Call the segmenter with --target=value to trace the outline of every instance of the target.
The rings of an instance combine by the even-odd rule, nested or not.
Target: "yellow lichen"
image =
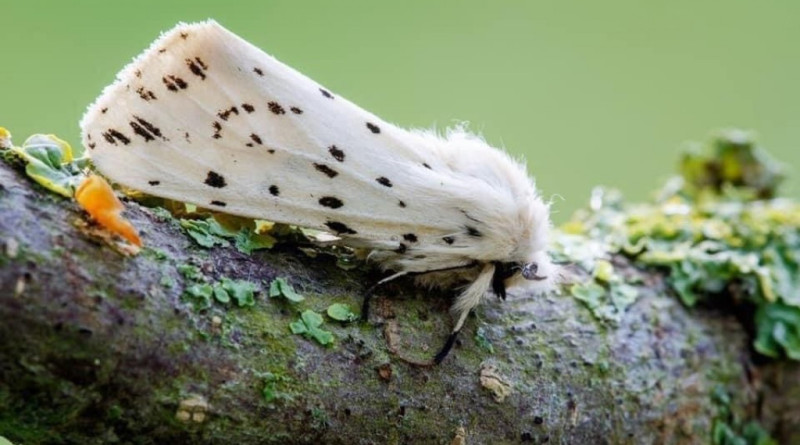
[[[502,375],[501,375],[496,367],[490,364],[485,364],[481,366],[480,375],[480,384],[491,392],[496,402],[502,402],[511,394],[511,386]]]
[[[187,422],[192,421],[196,423],[203,423],[206,419],[209,406],[207,401],[203,396],[194,394],[196,395],[190,395],[188,398],[181,401],[175,415],[177,419],[183,422]]]

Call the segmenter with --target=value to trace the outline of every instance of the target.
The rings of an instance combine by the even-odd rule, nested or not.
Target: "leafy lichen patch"
[[[334,342],[334,337],[331,332],[321,328],[323,321],[322,316],[312,310],[305,310],[301,315],[299,320],[292,322],[289,326],[292,333],[305,336],[316,341],[321,345],[326,346],[331,346]]]
[[[592,281],[571,285],[571,294],[587,305],[598,318],[614,320],[636,299],[637,289],[629,279],[619,275],[607,258],[620,254],[644,268],[661,268],[668,271],[667,283],[687,307],[714,303],[723,295],[730,295],[730,306],[753,307],[751,323],[756,326],[755,350],[767,356],[800,359],[800,297],[796,290],[800,285],[800,203],[775,197],[777,187],[783,177],[781,168],[745,133],[733,131],[720,134],[711,142],[710,155],[694,151],[685,155],[681,164],[681,176],[669,182],[654,202],[635,205],[625,204],[618,192],[595,189],[589,208],[576,214],[556,236],[554,257],[576,263],[592,274]]]

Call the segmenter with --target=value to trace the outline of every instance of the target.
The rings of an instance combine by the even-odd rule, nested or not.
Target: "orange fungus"
[[[81,182],[75,193],[75,199],[97,222],[110,231],[119,235],[137,246],[141,247],[142,243],[136,230],[130,222],[120,215],[124,207],[114,193],[111,187],[105,179],[96,175],[90,175]]]

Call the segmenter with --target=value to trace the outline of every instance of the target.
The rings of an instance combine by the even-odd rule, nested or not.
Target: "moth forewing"
[[[420,273],[442,271],[472,278],[455,304],[456,319],[454,335],[462,326],[466,315],[498,279],[495,264],[504,264],[503,271],[516,270],[536,260],[549,269],[546,248],[549,213],[522,165],[459,126],[443,135],[428,131],[408,131],[388,123],[282,63],[212,21],[179,25],[167,32],[118,74],[117,78],[88,109],[81,123],[83,141],[99,170],[117,183],[158,196],[183,201],[233,214],[320,229],[336,234],[341,244],[372,249],[371,259],[393,273]],[[519,272],[499,280],[503,287],[519,278]],[[475,269],[475,273],[460,274],[459,269]]]

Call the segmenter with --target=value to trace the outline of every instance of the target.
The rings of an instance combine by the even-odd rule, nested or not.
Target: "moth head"
[[[547,276],[539,274],[539,265],[537,261],[533,261],[526,264],[521,265],[521,274],[526,280],[542,281],[547,279]]]
[[[552,290],[555,283],[559,281],[560,273],[557,266],[553,264],[546,250],[542,249],[537,251],[531,252],[523,259],[519,259],[515,262],[509,264],[508,273],[504,281],[505,287],[518,287],[526,289],[536,294],[546,293]]]

